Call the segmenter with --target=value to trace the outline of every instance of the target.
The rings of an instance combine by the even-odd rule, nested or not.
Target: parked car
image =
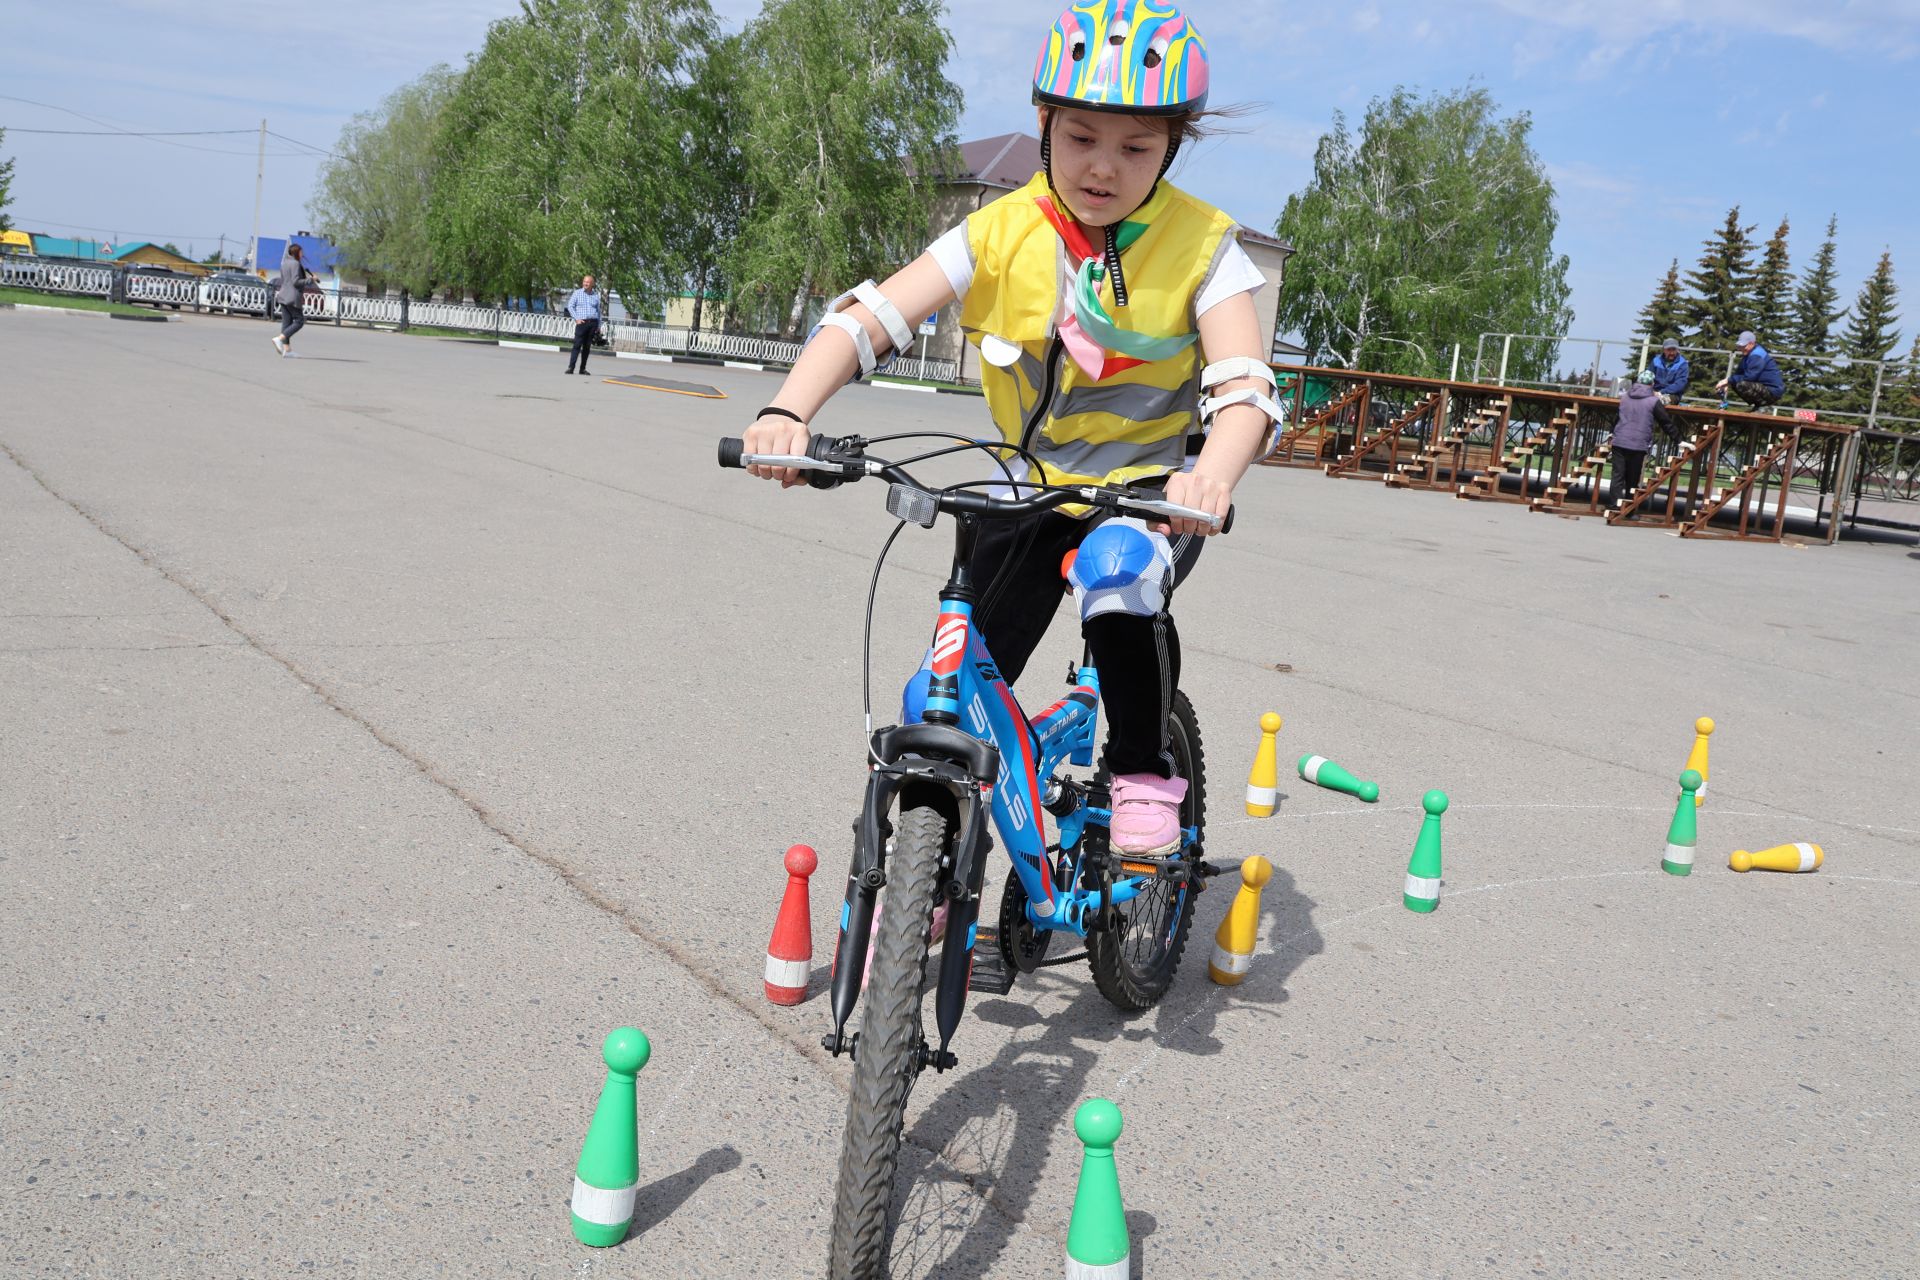
[[[267,282],[253,273],[234,269],[219,269],[205,278],[208,285],[246,285],[266,287]],[[219,310],[234,314],[259,315],[257,308],[247,306],[224,306],[228,290],[212,290],[207,293],[209,310]]]

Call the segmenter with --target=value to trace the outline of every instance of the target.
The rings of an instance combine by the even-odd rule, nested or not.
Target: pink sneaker
[[[1121,853],[1148,856],[1163,856],[1178,849],[1182,839],[1180,808],[1187,791],[1187,781],[1179,778],[1166,779],[1150,774],[1115,775],[1111,787],[1112,816],[1110,830],[1112,846]]]

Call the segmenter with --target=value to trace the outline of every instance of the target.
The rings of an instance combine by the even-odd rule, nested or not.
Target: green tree
[[[746,162],[747,188],[738,236],[724,264],[733,301],[751,312],[778,306],[785,313],[781,332],[790,337],[800,328],[808,295],[840,292],[867,277],[881,277],[923,249],[936,193],[932,179],[949,165],[962,97],[945,73],[953,45],[939,0],[770,0],[745,30],[735,125]]]
[[[697,332],[709,322],[705,314],[708,298],[729,292],[722,263],[736,242],[747,203],[747,160],[732,125],[739,102],[740,79],[746,55],[742,36],[717,33],[704,47],[692,74],[693,91],[686,116],[682,146],[688,160],[682,170],[689,189],[684,203],[689,213],[680,227],[684,237],[678,252],[688,265],[688,282],[694,297],[692,328]]]
[[[0,231],[6,231],[14,228],[6,209],[13,202],[10,190],[14,172],[15,162],[13,158],[9,157],[0,161]],[[0,146],[4,146],[5,130],[0,128]]]
[[[1875,270],[1859,291],[1840,344],[1844,353],[1853,362],[1883,362],[1888,360],[1901,341],[1896,327],[1899,317],[1896,307],[1898,294],[1890,251],[1883,251]],[[1877,371],[1864,363],[1855,363],[1845,370],[1846,381],[1842,406],[1851,412],[1866,413],[1872,406]],[[1882,398],[1892,387],[1891,381],[1882,381]]]
[[[1752,327],[1753,298],[1752,227],[1741,227],[1738,205],[1728,211],[1724,225],[1704,245],[1700,265],[1685,278],[1689,293],[1683,304],[1683,313],[1698,345],[1730,350],[1741,331]]]
[[[538,296],[593,272],[617,291],[630,311],[643,314],[682,286],[688,273],[682,228],[690,216],[685,147],[694,60],[714,27],[706,0],[521,0],[519,15],[495,22],[444,110],[428,217],[428,239],[447,279],[492,296]]]
[[[1674,259],[1658,285],[1653,296],[1638,315],[1636,333],[1644,337],[1648,350],[1648,359],[1658,352],[1662,343],[1669,337],[1679,337],[1682,326],[1682,298],[1677,259]],[[1637,372],[1641,366],[1641,350],[1637,346],[1628,352],[1625,362],[1629,372]]]
[[[430,293],[440,275],[427,229],[427,213],[433,187],[440,122],[461,78],[452,68],[440,64],[389,94],[374,110],[357,114],[345,127],[317,177],[316,190],[307,207],[317,231],[339,247],[348,263],[382,282],[417,293]]]
[[[1793,284],[1788,250],[1789,220],[1785,216],[1766,244],[1752,285],[1752,305],[1748,323],[1743,327],[1752,329],[1767,343],[1779,344],[1788,340],[1791,322]]]
[[[1444,370],[1445,349],[1482,333],[1563,334],[1571,320],[1566,257],[1552,250],[1557,218],[1552,185],[1530,142],[1531,119],[1524,113],[1502,119],[1488,91],[1476,88],[1419,99],[1403,87],[1369,105],[1356,137],[1340,112],[1317,146],[1312,180],[1287,201],[1276,230],[1296,247],[1279,313],[1282,327],[1299,332],[1314,358],[1354,368],[1432,376]],[[1549,373],[1554,344],[1519,343],[1511,375],[1537,381]]]
[[[1846,310],[1839,305],[1836,259],[1837,217],[1830,216],[1825,237],[1811,265],[1803,272],[1794,296],[1788,346],[1795,352],[1810,356],[1834,356],[1836,329]],[[1803,364],[1782,367],[1794,399],[1810,408],[1836,408],[1844,380],[1840,371],[1824,361],[1811,360]]]
[[[1920,332],[1916,332],[1911,348],[1907,356],[1900,384],[1901,393],[1890,412],[1898,416],[1920,419]]]

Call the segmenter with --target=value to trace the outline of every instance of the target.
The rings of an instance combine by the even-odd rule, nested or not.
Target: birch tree
[[[459,82],[459,74],[442,64],[393,92],[374,110],[358,114],[343,128],[332,157],[323,163],[308,210],[317,231],[340,248],[347,262],[382,281],[416,293],[430,292],[440,275],[428,233],[427,211],[433,188],[441,117]]]
[[[621,294],[629,310],[644,310],[681,288],[687,273],[685,228],[693,192],[685,177],[694,67],[715,26],[706,0],[520,0],[520,14],[494,23],[447,109],[428,221],[435,250],[460,282],[480,293],[534,297],[595,273]]]
[[[944,74],[952,48],[943,6],[935,0],[770,0],[744,33],[736,124],[746,177],[738,236],[724,264],[734,302],[747,311],[777,313],[783,335],[791,338],[801,328],[809,295],[838,293],[866,277],[882,277],[923,250],[935,195],[932,180],[949,160],[962,94]]]
[[[1490,331],[1561,335],[1571,321],[1567,259],[1552,250],[1557,220],[1553,187],[1529,141],[1531,122],[1525,113],[1502,119],[1484,88],[1418,98],[1399,89],[1369,105],[1356,137],[1340,112],[1317,147],[1312,181],[1287,201],[1276,230],[1294,246],[1279,314],[1283,327],[1299,332],[1316,359],[1347,367],[1432,376],[1445,372],[1448,349]],[[1554,344],[1516,344],[1515,374],[1539,380],[1549,372]]]

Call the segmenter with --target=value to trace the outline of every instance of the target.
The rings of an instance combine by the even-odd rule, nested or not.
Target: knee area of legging
[[[1164,536],[1150,531],[1138,519],[1122,519],[1105,522],[1082,539],[1068,577],[1084,621],[1110,612],[1151,618],[1164,610],[1173,567],[1172,549]]]

